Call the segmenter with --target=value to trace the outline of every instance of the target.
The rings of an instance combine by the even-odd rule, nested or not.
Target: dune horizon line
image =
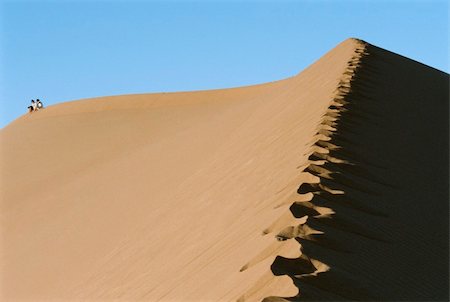
[[[72,99],[59,102],[49,105],[50,107],[63,105],[67,103],[81,102],[92,101],[103,101],[106,99],[121,97],[130,97],[163,94],[175,94],[204,92],[215,91],[238,89],[246,88],[256,86],[264,85],[276,82],[287,80],[291,78],[296,77],[299,73],[279,79],[271,81],[251,84],[245,84],[236,86],[205,88],[203,89],[185,90],[157,91],[153,92],[132,92],[120,94],[105,95],[101,95],[89,97],[85,97]],[[423,63],[419,61],[415,60],[399,54],[396,54],[399,56],[422,65],[440,72],[448,74],[448,73],[442,70]],[[5,125],[2,129],[27,115],[29,113],[24,113],[24,114],[11,121],[11,122]],[[345,40],[361,41],[365,43],[369,43],[364,40],[356,37],[350,37]],[[311,65],[315,64],[313,62]]]

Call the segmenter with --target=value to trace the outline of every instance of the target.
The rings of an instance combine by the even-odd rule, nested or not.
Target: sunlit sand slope
[[[25,299],[39,300],[252,301],[270,300],[345,299],[381,299],[446,298],[448,289],[448,75],[355,39],[348,39],[297,76],[268,84],[220,90],[107,97],[59,104],[21,117],[1,130],[1,208],[1,300],[14,301]]]

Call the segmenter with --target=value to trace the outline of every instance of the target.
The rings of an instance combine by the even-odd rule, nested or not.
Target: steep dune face
[[[20,118],[1,131],[1,295],[3,300],[37,299],[67,300],[234,301],[280,300],[274,297],[295,297],[299,299],[384,299],[441,298],[446,296],[448,277],[448,75],[354,39],[345,41],[297,76],[277,82],[241,88],[209,91],[108,97],[60,104]]]
[[[299,300],[366,300],[385,301],[448,300],[449,269],[448,226],[449,201],[448,182],[449,152],[448,148],[449,80],[448,75],[408,59],[362,42],[348,65],[318,132],[321,136],[313,146],[320,148],[310,155],[305,171],[319,177],[321,181],[301,184],[297,192],[306,202],[295,202],[290,209],[295,217],[310,216],[304,224],[287,227],[278,234],[285,240],[298,240],[303,255],[295,260],[278,257],[273,266],[273,272],[290,275],[300,290]],[[327,265],[321,269],[310,266],[315,260]]]

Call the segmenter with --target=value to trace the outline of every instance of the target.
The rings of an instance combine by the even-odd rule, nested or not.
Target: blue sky
[[[47,105],[84,98],[108,95],[212,89],[249,85],[282,79],[297,74],[347,37],[357,37],[449,73],[449,32],[448,1],[353,0],[305,1],[47,1],[12,1],[0,0],[0,117],[0,128],[25,113],[31,99],[40,98]]]

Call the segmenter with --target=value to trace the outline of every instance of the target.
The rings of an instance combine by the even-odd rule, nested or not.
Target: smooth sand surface
[[[1,300],[98,301],[102,300],[193,301],[281,301],[280,297],[304,300],[383,300],[446,299],[448,295],[448,104],[449,78],[447,74],[355,39],[347,39],[298,75],[284,80],[255,86],[208,91],[115,96],[61,103],[21,117],[1,130],[1,191]]]

